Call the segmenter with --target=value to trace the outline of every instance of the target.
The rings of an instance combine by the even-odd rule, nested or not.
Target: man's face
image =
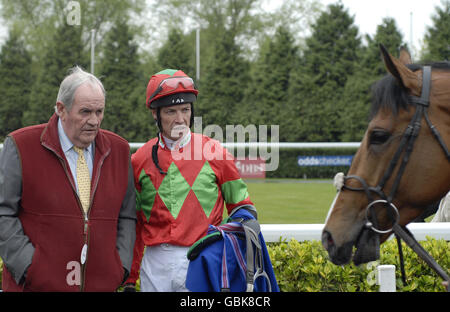
[[[74,145],[80,148],[86,148],[94,141],[99,130],[101,122],[103,118],[105,106],[105,98],[99,85],[92,85],[88,83],[84,83],[77,88],[70,112],[62,102],[56,102],[58,114],[62,122],[65,133]]]
[[[177,140],[181,138],[189,131],[189,127],[191,115],[191,106],[190,102],[185,104],[182,104],[165,107],[160,108],[160,114],[162,129],[162,134],[166,137],[172,140]],[[157,109],[153,109],[152,112],[154,118],[157,119],[156,110]]]

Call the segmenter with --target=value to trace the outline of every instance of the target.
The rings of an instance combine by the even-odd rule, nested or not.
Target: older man
[[[2,287],[4,291],[115,291],[128,275],[131,267],[132,251],[135,239],[135,225],[136,221],[134,184],[128,143],[116,134],[100,129],[105,107],[105,93],[102,83],[94,76],[75,66],[61,84],[55,107],[56,112],[47,123],[17,130],[8,135],[0,155],[0,255],[4,263]]]

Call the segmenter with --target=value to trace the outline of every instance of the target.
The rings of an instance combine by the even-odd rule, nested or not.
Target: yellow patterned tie
[[[78,187],[78,191],[81,203],[86,214],[89,208],[90,198],[90,193],[91,181],[89,171],[86,160],[84,156],[84,150],[73,146],[74,150],[78,153],[78,157],[76,171]]]

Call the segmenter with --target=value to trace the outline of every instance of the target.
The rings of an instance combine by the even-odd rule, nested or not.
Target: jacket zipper
[[[86,269],[88,259],[89,249],[89,225],[90,227],[88,216],[91,209],[92,204],[94,195],[97,188],[100,176],[100,172],[105,159],[109,155],[110,151],[106,152],[100,160],[98,168],[96,175],[94,177],[94,186],[91,193],[90,197],[90,201],[88,210],[85,214],[82,208],[81,202],[78,197],[78,199],[82,212],[84,216],[84,242],[83,249],[86,245],[86,249],[85,260],[82,266],[82,271],[80,287],[80,291],[83,292],[85,287]]]
[[[85,281],[85,276],[88,257],[89,245],[89,220],[88,216],[91,208],[94,195],[98,185],[100,174],[101,168],[103,164],[106,157],[111,153],[109,149],[102,157],[99,162],[99,166],[95,178],[95,184],[90,196],[90,201],[87,213],[85,213],[83,208],[75,186],[69,175],[66,164],[63,159],[54,149],[42,142],[42,145],[51,151],[57,156],[61,163],[73,189],[77,195],[77,199],[79,206],[81,212],[84,220],[83,230],[84,242],[80,256],[80,263],[82,267],[81,277],[80,284],[80,292],[84,291]],[[81,256],[83,249],[86,244],[85,259],[84,264],[81,264]]]
[[[84,243],[81,251],[80,260],[81,265],[82,269],[81,275],[80,286],[80,291],[82,292],[84,291],[85,281],[86,267],[88,258],[89,244],[89,224],[88,213],[84,214],[84,229],[83,233],[84,239]],[[90,210],[90,205],[89,208]],[[84,261],[83,259],[84,256]]]

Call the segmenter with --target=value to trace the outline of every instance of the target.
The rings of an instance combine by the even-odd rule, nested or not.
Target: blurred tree
[[[257,7],[259,0],[176,0],[168,0],[163,2],[156,1],[152,3],[151,10],[158,21],[156,24],[163,32],[164,28],[167,31],[173,28],[186,29],[188,24],[192,28],[199,27],[203,29],[210,29],[212,33],[219,33],[225,28],[233,37],[245,33],[253,32],[254,18],[253,10]]]
[[[253,66],[251,73],[250,81],[245,93],[245,97],[237,111],[237,115],[235,119],[240,121],[244,125],[248,123],[259,125],[280,125],[280,140],[284,141],[287,137],[287,125],[292,117],[287,105],[288,99],[289,81],[291,70],[298,64],[297,48],[294,43],[294,39],[290,32],[283,26],[279,26],[275,34],[272,38],[268,37],[266,41],[260,49],[258,57]]]
[[[312,27],[312,36],[306,39],[306,48],[303,55],[301,66],[296,67],[292,74],[292,81],[290,89],[289,104],[298,115],[293,116],[294,120],[292,125],[296,134],[291,140],[310,141],[338,141],[343,130],[344,126],[339,118],[339,99],[349,76],[354,74],[359,58],[361,46],[361,41],[358,35],[358,29],[354,24],[354,18],[349,15],[348,10],[340,3],[328,5],[327,10],[323,12]]]
[[[436,15],[432,16],[433,26],[428,28],[424,38],[425,44],[425,50],[424,54],[422,58],[425,61],[437,61],[450,60],[450,0],[441,0],[442,7],[436,7]]]
[[[180,69],[184,71],[188,76],[195,78],[195,63],[192,62],[193,58],[192,55],[196,53],[193,50],[193,45],[189,43],[189,36],[185,36],[181,31],[176,28],[172,28],[169,33],[167,40],[158,52],[157,60],[162,69],[168,68],[175,69]]]
[[[348,78],[347,82],[343,90],[342,95],[339,100],[339,105],[341,109],[339,112],[340,121],[343,126],[339,141],[350,142],[358,142],[362,140],[368,124],[368,120],[371,101],[371,87],[374,82],[378,80],[375,76],[370,76],[364,71],[358,72]]]
[[[391,18],[384,18],[381,24],[377,26],[377,30],[374,37],[366,36],[368,44],[361,52],[361,61],[356,64],[355,71],[353,75],[349,77],[343,90],[339,105],[340,109],[339,114],[341,122],[345,125],[342,130],[341,141],[361,141],[368,125],[368,118],[371,100],[371,87],[373,83],[381,78],[387,73],[380,52],[379,45],[382,44],[394,55],[398,56],[400,47],[404,46],[402,35],[397,27],[395,20]]]
[[[145,8],[145,0],[79,0],[75,1],[59,0],[0,0],[2,7],[0,13],[8,26],[16,28],[23,34],[25,42],[33,52],[33,58],[40,60],[46,55],[49,48],[52,44],[48,39],[55,36],[55,31],[64,24],[70,24],[70,26],[78,26],[81,30],[83,48],[87,48],[90,43],[90,33],[91,29],[96,29],[96,43],[101,44],[105,33],[109,30],[113,21],[119,17],[124,17],[134,14],[136,21]]]
[[[235,37],[236,43],[241,47],[243,57],[251,60],[255,59],[260,46],[267,36],[272,37],[275,33],[277,28],[282,25],[289,30],[294,37],[295,44],[303,43],[310,27],[310,23],[315,20],[320,12],[320,2],[316,0],[284,0],[271,11],[267,11],[267,0],[169,0],[165,1],[153,1],[148,13],[153,23],[148,24],[149,36],[154,39],[151,46],[155,46],[154,42],[160,42],[159,37],[167,37],[167,32],[173,28],[194,30],[190,34],[190,44],[195,47],[195,29],[201,29],[201,78],[206,70],[202,63],[211,56],[215,41],[220,38],[222,29],[227,29],[228,33]]]
[[[276,8],[268,12],[265,7],[264,2],[274,2],[270,0],[258,0],[261,4],[260,10],[264,10],[258,14],[262,15],[255,21],[256,25],[261,25],[257,32],[272,36],[275,31],[281,26],[285,27],[293,36],[296,45],[303,49],[305,43],[305,39],[309,36],[310,27],[320,15],[323,9],[323,5],[318,0],[281,0]]]
[[[152,18],[155,22],[148,25],[154,30],[149,36],[167,37],[170,30],[175,29],[183,30],[184,34],[188,33],[186,46],[191,54],[191,63],[196,66],[195,51],[195,36],[196,29],[200,29],[200,57],[201,55],[200,78],[205,77],[207,68],[206,64],[215,52],[215,45],[222,40],[224,35],[230,36],[236,45],[240,47],[240,54],[246,57],[246,52],[245,48],[249,42],[256,43],[253,38],[258,35],[264,27],[255,11],[258,7],[260,0],[168,0],[166,1],[154,1],[150,7]],[[152,45],[157,47],[157,42],[166,42],[156,39]],[[201,81],[196,81],[199,86]]]
[[[314,83],[318,86],[322,86],[331,80],[335,81],[339,87],[345,86],[346,78],[353,73],[361,46],[361,41],[358,35],[358,28],[354,24],[354,18],[348,14],[348,10],[340,3],[329,5],[327,10],[323,12],[312,27],[313,34],[306,41],[306,49],[304,52],[304,66],[302,70],[313,78]]]
[[[40,67],[37,78],[32,87],[30,102],[28,108],[24,113],[22,121],[24,126],[47,122],[53,113],[60,84],[67,74],[69,69],[76,65],[85,68],[88,61],[87,55],[83,49],[81,38],[81,28],[78,26],[73,26],[63,23],[57,30],[47,49],[45,56],[39,65]]]
[[[373,38],[368,35],[365,36],[367,43],[367,47],[362,52],[360,65],[371,74],[379,78],[387,73],[381,55],[379,45],[383,44],[392,55],[398,56],[401,46],[407,47],[403,40],[403,36],[397,26],[395,19],[391,18],[383,18],[382,23],[377,26],[376,34]]]
[[[139,58],[137,52],[137,45],[134,41],[129,27],[124,19],[118,19],[107,35],[105,45],[103,52],[104,56],[100,65],[100,76],[106,90],[106,105],[105,114],[102,125],[102,128],[115,132],[129,141],[137,141],[144,142],[156,131],[152,127],[153,123],[150,117],[150,113],[145,106],[145,96],[146,82],[140,66]]]
[[[10,31],[9,36],[2,48],[0,54],[0,142],[2,142],[8,133],[22,127],[22,113],[27,110],[30,99],[30,92],[33,81],[31,73],[31,57],[22,40],[19,39],[20,35],[14,31]]]
[[[221,126],[224,131],[226,124],[236,124],[230,117],[234,116],[235,109],[239,106],[242,101],[249,77],[249,63],[242,58],[240,48],[235,42],[235,38],[227,31],[222,31],[222,35],[213,47],[213,54],[206,62],[206,72],[201,81],[200,91],[196,105],[196,116],[202,116],[202,120],[203,126],[214,124]]]

